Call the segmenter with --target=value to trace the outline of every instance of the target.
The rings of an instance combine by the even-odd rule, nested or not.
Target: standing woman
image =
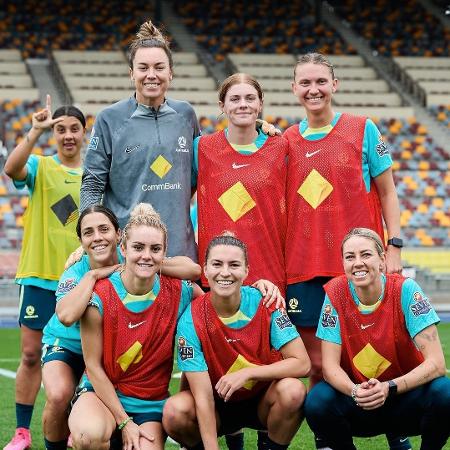
[[[122,228],[126,223],[134,206],[141,202],[151,203],[161,215],[163,221],[167,224],[170,237],[168,256],[182,255],[197,259],[194,235],[189,215],[191,192],[192,147],[194,138],[200,134],[195,112],[189,103],[166,98],[166,94],[173,76],[173,62],[168,43],[159,30],[150,21],[143,24],[129,48],[129,72],[136,89],[135,94],[101,111],[96,118],[87,152],[81,190],[81,211],[90,205],[102,202],[116,214]]]
[[[252,76],[242,73],[237,73],[227,78],[219,88],[219,106],[228,119],[228,128],[210,135],[197,138],[194,144],[194,174],[198,174],[197,185],[198,213],[198,236],[200,265],[204,265],[206,248],[211,239],[226,230],[231,231],[248,246],[250,254],[248,284],[261,278],[269,280],[278,286],[281,292],[285,293],[285,277],[284,254],[286,227],[286,207],[285,194],[288,145],[285,139],[278,137],[270,137],[256,129],[256,121],[263,107],[263,93],[260,85]]]
[[[59,278],[64,268],[65,260],[78,245],[75,229],[78,216],[79,194],[81,179],[81,158],[80,153],[85,133],[85,118],[80,110],[72,106],[59,107],[52,116],[50,96],[47,96],[46,107],[32,116],[32,127],[24,139],[10,154],[5,164],[5,173],[13,179],[16,187],[20,189],[27,186],[30,193],[30,200],[24,218],[24,233],[22,249],[15,281],[20,285],[20,296],[21,302],[19,320],[21,327],[21,359],[16,378],[16,412],[17,426],[15,435],[4,450],[19,450],[27,448],[31,445],[31,435],[29,430],[34,404],[41,382],[41,369],[40,362],[42,330],[54,312],[56,299],[55,294]],[[56,155],[44,157],[31,155],[32,149],[43,132],[52,127],[57,149]]]
[[[96,282],[92,298],[81,320],[81,337],[87,376],[81,383],[82,392],[75,404],[69,417],[69,425],[75,448],[98,450],[108,449],[111,436],[117,427],[121,431],[124,449],[164,449],[164,435],[161,424],[163,404],[169,395],[168,389],[173,363],[173,344],[177,320],[193,297],[193,284],[159,274],[167,247],[167,230],[159,216],[149,204],[138,204],[133,211],[129,221],[122,233],[121,251],[125,260],[123,271],[113,273],[107,278]]]
[[[401,272],[400,246],[400,221],[399,204],[392,176],[392,160],[377,128],[370,119],[333,111],[331,100],[339,85],[332,66],[322,54],[312,53],[301,56],[295,68],[292,89],[308,115],[300,124],[290,127],[284,134],[290,145],[287,194],[288,222],[286,243],[287,305],[291,320],[300,328],[313,365],[310,383],[314,384],[321,379],[320,357],[320,342],[314,337],[324,296],[323,284],[331,278],[342,273],[339,249],[341,240],[349,230],[357,226],[364,226],[374,230],[383,237],[383,218],[387,228],[388,242],[386,261],[387,273]]]
[[[325,285],[326,295],[317,334],[322,341],[324,382],[317,384],[308,394],[305,406],[306,418],[315,435],[323,439],[334,450],[356,450],[351,436],[365,437],[385,433],[392,435],[422,435],[421,450],[436,450],[444,448],[450,433],[450,380],[446,375],[445,361],[436,326],[439,319],[428,298],[414,280],[404,278],[396,274],[383,274],[385,262],[384,245],[377,233],[365,228],[355,228],[345,236],[341,249],[345,274],[335,278]]]

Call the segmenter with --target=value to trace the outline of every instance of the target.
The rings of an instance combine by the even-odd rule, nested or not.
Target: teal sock
[[[67,438],[63,440],[55,442],[48,441],[48,440],[44,438],[45,444],[45,449],[48,450],[66,450],[67,448]]]
[[[17,403],[16,404],[16,414],[17,428],[25,428],[29,429],[33,412],[34,406],[35,405],[28,405]]]

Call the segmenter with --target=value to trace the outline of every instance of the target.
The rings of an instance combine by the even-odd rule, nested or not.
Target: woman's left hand
[[[384,405],[388,395],[388,389],[386,383],[380,382],[379,380],[371,378],[366,382],[361,383],[359,387],[356,392],[356,401],[358,405],[363,409],[367,410],[371,410],[376,409]]]
[[[286,306],[285,300],[277,286],[268,280],[260,279],[251,285],[256,288],[260,291],[263,296],[263,303],[266,307],[270,307],[276,301],[275,306],[277,309],[281,308],[285,308]]]
[[[391,245],[388,245],[386,253],[386,273],[396,273],[401,274],[402,272],[401,249],[398,248]]]
[[[244,368],[235,372],[222,376],[215,386],[215,388],[220,397],[224,399],[225,402],[229,400],[232,394],[244,386],[246,382],[250,379],[249,376],[248,368]]]
[[[272,137],[275,136],[279,136],[282,134],[281,130],[280,130],[273,125],[266,121],[261,119],[257,119],[257,127],[260,127],[263,133]]]

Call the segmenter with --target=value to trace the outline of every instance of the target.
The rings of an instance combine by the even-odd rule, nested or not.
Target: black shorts
[[[266,426],[263,425],[259,419],[257,411],[259,403],[267,391],[266,389],[249,399],[235,402],[225,402],[220,399],[215,401],[215,407],[219,417],[220,423],[218,434],[220,436],[233,433],[243,428],[249,428],[257,430],[266,430]]]
[[[19,324],[35,330],[42,330],[55,312],[56,300],[55,291],[53,291],[30,285],[20,285],[20,301]]]

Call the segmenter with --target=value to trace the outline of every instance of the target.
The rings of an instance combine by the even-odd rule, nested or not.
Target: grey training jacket
[[[139,105],[134,96],[110,106],[101,111],[96,117],[85,159],[80,196],[80,211],[93,204],[102,203],[109,208],[117,215],[121,228],[126,224],[135,205],[141,202],[151,203],[168,227],[168,256],[185,255],[197,261],[197,254],[195,240],[189,213],[191,193],[191,173],[193,153],[193,140],[200,134],[198,122],[192,106],[187,102],[168,99],[157,110]]]

